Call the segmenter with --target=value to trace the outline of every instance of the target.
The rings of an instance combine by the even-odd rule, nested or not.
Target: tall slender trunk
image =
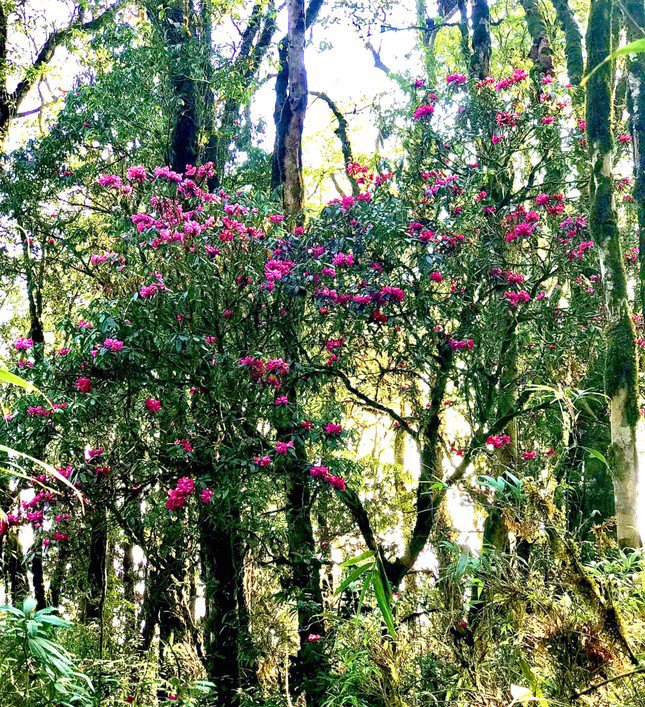
[[[582,79],[584,71],[584,63],[582,47],[582,36],[577,22],[572,9],[567,0],[551,0],[552,4],[555,9],[560,26],[564,34],[565,40],[565,50],[567,69],[570,83],[574,86],[578,86]]]
[[[635,179],[634,194],[638,211],[639,256],[640,264],[640,300],[641,314],[645,321],[645,53],[642,52],[631,57],[628,64],[628,76],[630,119],[630,125],[634,151],[634,175]],[[627,38],[630,42],[642,38],[645,27],[645,6],[642,0],[626,0],[625,22],[627,31]]]
[[[44,574],[42,543],[40,533],[36,533],[34,539],[34,544],[32,561],[31,566],[33,581],[34,593],[37,603],[37,610],[44,609],[47,605]]]
[[[67,571],[67,561],[70,555],[69,544],[63,543],[58,546],[58,552],[54,568],[50,578],[50,602],[52,606],[57,607],[60,605],[62,590],[62,584]]]
[[[528,31],[533,43],[530,54],[530,57],[536,66],[538,66],[543,73],[548,74],[553,73],[553,59],[545,22],[537,0],[520,0],[525,13]]]
[[[275,192],[283,187],[285,182],[285,140],[291,117],[291,108],[288,98],[290,68],[289,59],[288,34],[280,42],[278,46],[279,70],[276,78],[275,91],[274,121],[276,129],[276,133],[272,157],[271,186],[271,191]],[[310,0],[305,12],[305,30],[309,29],[316,20],[324,0]]]
[[[230,515],[204,507],[201,511],[200,522],[200,551],[205,597],[206,612],[204,630],[204,654],[206,671],[209,679],[216,685],[217,696],[221,704],[232,705],[237,703],[236,694],[240,689],[256,682],[254,653],[250,642],[248,613],[244,588],[244,572],[245,550],[239,534],[240,507],[233,508]]]
[[[89,557],[87,575],[88,588],[85,600],[84,614],[87,621],[101,621],[107,581],[107,545],[108,541],[107,522],[107,513],[105,507],[102,503],[98,503],[88,511],[88,528],[90,532]]]
[[[196,60],[191,49],[191,41],[197,33],[194,10],[182,0],[172,0],[165,15],[160,16],[154,2],[150,2],[149,14],[153,24],[160,34],[169,56],[169,79],[176,103],[176,111],[172,126],[168,157],[173,170],[184,173],[187,164],[195,164],[199,157],[200,108],[199,103],[200,97],[194,75]]]
[[[24,559],[17,532],[11,531],[4,536],[3,550],[4,554],[4,561],[8,577],[9,591],[13,605],[17,606],[21,604],[23,599],[29,594],[29,583],[24,562]]]
[[[492,50],[490,31],[491,20],[489,8],[487,0],[473,0],[472,17],[473,32],[472,37],[471,71],[474,76],[480,79],[484,79],[490,72],[490,62]]]
[[[587,133],[591,164],[590,187],[590,224],[591,237],[598,247],[607,313],[607,348],[605,370],[605,391],[609,398],[612,449],[611,458],[613,477],[618,540],[621,546],[640,547],[641,540],[638,528],[637,500],[638,482],[638,457],[636,447],[636,428],[639,417],[638,388],[638,364],[635,333],[630,314],[621,240],[617,222],[613,185],[612,122],[614,62],[602,63],[611,52],[612,28],[612,0],[591,0],[587,39],[588,66],[590,70],[599,67],[588,82],[586,101]]]
[[[134,545],[130,542],[126,542],[123,546],[123,562],[122,566],[123,576],[123,595],[125,602],[125,606],[124,633],[126,640],[131,641],[136,635],[137,618],[136,595],[135,587],[136,583],[136,570],[134,560]]]

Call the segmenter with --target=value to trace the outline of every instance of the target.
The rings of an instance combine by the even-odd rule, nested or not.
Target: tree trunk
[[[589,80],[586,99],[587,134],[591,163],[590,188],[590,235],[598,247],[607,313],[607,346],[605,370],[605,391],[609,398],[611,435],[612,442],[611,453],[618,541],[623,547],[640,547],[641,540],[638,528],[637,498],[638,482],[638,457],[636,447],[636,428],[639,418],[638,387],[638,361],[636,353],[636,339],[629,308],[626,276],[614,200],[612,164],[612,111],[613,103],[612,78],[615,68],[611,61],[599,66],[611,51],[612,23],[612,0],[592,0],[587,35],[588,70],[600,66]]]
[[[520,0],[525,13],[528,31],[533,43],[530,54],[530,58],[534,63],[545,74],[551,74],[553,71],[553,66],[552,51],[549,42],[546,25],[537,1],[535,0]]]
[[[551,0],[556,12],[559,23],[565,38],[565,49],[567,68],[570,83],[574,86],[578,86],[582,79],[584,71],[584,62],[582,48],[582,36],[578,25],[575,19],[574,14],[569,4],[568,0]]]
[[[280,42],[278,46],[279,68],[275,86],[275,94],[274,121],[276,129],[276,134],[272,158],[271,191],[275,192],[283,187],[285,182],[285,140],[291,117],[288,96],[289,76],[290,72],[289,67],[288,43],[289,39],[287,34]],[[314,23],[323,4],[324,0],[310,0],[305,16],[305,30],[309,29]]]
[[[295,454],[287,460],[286,482],[288,557],[292,570],[291,581],[297,604],[299,644],[299,649],[290,677],[290,683],[296,694],[302,691],[306,693],[308,707],[316,707],[322,703],[325,686],[324,678],[328,669],[326,658],[319,639],[309,640],[310,635],[321,637],[325,634],[323,619],[323,600],[320,582],[320,561],[316,554],[315,542],[311,520],[311,502],[306,455],[303,441],[294,430],[280,430],[279,440],[293,440],[295,447]]]
[[[642,52],[631,57],[628,64],[628,76],[630,119],[630,126],[634,151],[634,175],[635,179],[634,194],[638,211],[639,252],[640,270],[640,298],[641,315],[645,318],[645,53]],[[627,0],[626,5],[625,20],[627,32],[627,38],[629,42],[642,38],[645,25],[645,6],[642,0]]]
[[[13,606],[20,606],[23,600],[29,593],[29,583],[24,563],[23,555],[18,536],[17,531],[10,531],[4,537],[3,549],[4,555],[4,560],[9,582],[9,592]]]
[[[254,661],[248,645],[248,618],[243,586],[244,566],[244,551],[234,524],[239,524],[241,518],[223,518],[218,511],[217,517],[211,508],[205,507],[201,509],[200,526],[200,550],[205,596],[206,613],[204,628],[204,654],[206,671],[209,679],[216,685],[217,696],[223,706],[237,704],[236,693],[254,674]]]
[[[43,567],[43,560],[42,543],[40,533],[36,533],[34,539],[33,555],[31,567],[32,571],[34,589],[34,593],[37,603],[37,609],[40,610],[46,607],[47,605]]]
[[[98,503],[87,512],[88,527],[90,531],[89,560],[87,574],[88,587],[85,602],[84,614],[86,621],[101,621],[107,581],[107,514],[105,505]]]
[[[199,94],[193,72],[198,59],[190,52],[192,35],[196,33],[194,10],[186,7],[184,0],[173,0],[161,20],[154,2],[150,4],[149,15],[153,24],[158,30],[170,56],[170,82],[177,106],[173,123],[169,151],[169,161],[173,170],[183,173],[188,164],[194,165],[199,159],[199,135],[200,127],[199,104]]]
[[[490,74],[490,61],[492,50],[490,31],[490,13],[487,0],[473,0],[472,19],[473,31],[472,40],[471,71],[476,78],[483,79]]]
[[[130,641],[136,636],[137,616],[137,611],[135,587],[136,583],[136,569],[134,563],[134,546],[131,542],[127,542],[123,547],[123,595],[125,602],[125,634],[126,640]]]

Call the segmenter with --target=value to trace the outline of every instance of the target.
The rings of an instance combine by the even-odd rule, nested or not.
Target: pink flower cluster
[[[449,346],[453,351],[466,349],[468,350],[472,350],[474,346],[474,339],[462,340],[457,340],[449,338],[447,342]]]
[[[415,111],[413,115],[413,120],[420,120],[427,117],[432,115],[435,110],[434,106],[429,104],[423,104],[418,107]]]
[[[181,477],[178,481],[175,489],[169,490],[166,492],[168,497],[165,504],[166,508],[170,510],[177,510],[183,507],[187,500],[188,496],[194,492],[195,484],[194,479],[187,477]]]
[[[467,75],[458,73],[454,73],[446,76],[446,83],[450,85],[450,84],[455,85],[459,85],[463,84],[467,82]]]
[[[515,84],[522,81],[526,79],[529,75],[528,71],[521,69],[515,69],[511,77],[505,78],[494,84],[495,90],[500,91],[509,88]]]
[[[17,350],[29,350],[33,345],[33,339],[31,338],[21,337],[16,339],[13,343],[14,348]]]
[[[280,388],[282,384],[281,377],[285,376],[289,373],[290,367],[282,358],[271,359],[265,363],[263,361],[252,356],[247,356],[238,360],[238,364],[248,370],[252,379],[256,380],[260,385],[267,384],[276,389]]]
[[[524,290],[520,290],[519,292],[508,291],[504,292],[504,296],[508,301],[511,307],[516,308],[519,304],[524,303],[528,303],[531,298],[528,292]]]
[[[497,436],[491,435],[486,439],[486,444],[495,448],[498,449],[506,445],[510,444],[511,440],[510,436],[506,434],[502,434]]]
[[[92,387],[92,384],[90,379],[86,377],[79,377],[75,383],[75,387],[80,391],[84,393],[89,393]]]
[[[325,482],[328,483],[339,491],[346,491],[346,484],[344,479],[330,473],[328,467],[321,465],[315,465],[310,468],[310,474],[312,477],[320,479]]]
[[[148,285],[142,284],[140,291],[141,298],[151,298],[162,292],[166,291],[167,289],[163,281],[162,276],[160,273],[155,272],[156,283],[155,281]]]
[[[148,412],[154,414],[158,412],[161,408],[161,401],[148,397],[147,397],[145,402],[145,406]]]
[[[123,348],[123,341],[113,338],[106,338],[103,344],[103,348],[115,352],[121,351]]]

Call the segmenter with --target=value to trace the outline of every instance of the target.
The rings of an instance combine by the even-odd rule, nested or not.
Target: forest
[[[645,706],[645,499],[640,490],[645,453],[645,165],[645,4],[639,0],[0,0],[0,707],[214,706],[219,707]]]

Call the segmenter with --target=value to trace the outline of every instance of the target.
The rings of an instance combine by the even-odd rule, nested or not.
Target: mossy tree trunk
[[[629,91],[630,125],[634,149],[634,175],[635,179],[634,196],[637,204],[639,240],[641,314],[645,319],[645,92],[644,88],[645,78],[645,52],[631,56],[628,65],[628,81]],[[629,42],[642,38],[645,25],[645,5],[642,0],[627,0],[626,5],[625,21],[627,33],[627,38]]]
[[[556,12],[559,24],[564,34],[565,44],[565,52],[567,68],[570,83],[574,86],[578,86],[582,79],[584,71],[584,62],[582,48],[582,36],[577,22],[572,9],[569,4],[568,0],[551,0],[553,6]]]
[[[473,0],[472,19],[473,32],[472,37],[471,70],[473,76],[483,80],[490,72],[490,63],[492,48],[490,30],[491,21],[489,8],[487,0]]]
[[[638,458],[636,447],[636,428],[639,416],[638,391],[638,366],[635,331],[631,320],[621,242],[616,215],[612,167],[613,159],[612,143],[613,75],[615,69],[612,62],[601,63],[611,53],[612,37],[612,0],[592,0],[586,39],[589,71],[602,64],[589,80],[586,99],[587,135],[591,164],[590,187],[590,216],[589,221],[591,236],[598,247],[607,313],[605,380],[605,391],[609,398],[611,437],[611,460],[613,477],[618,541],[622,547],[639,547],[641,543],[637,520]]]
[[[522,6],[525,12],[527,27],[533,43],[530,54],[530,58],[534,63],[543,73],[548,74],[553,73],[553,64],[552,53],[547,32],[545,21],[539,6],[537,0],[521,0]]]

